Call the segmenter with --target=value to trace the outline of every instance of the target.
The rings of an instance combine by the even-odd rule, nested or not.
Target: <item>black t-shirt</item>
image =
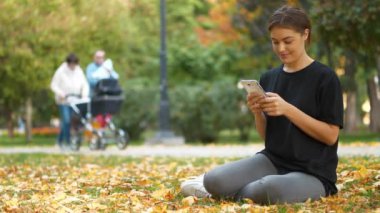
[[[299,171],[314,175],[323,183],[327,195],[337,194],[337,189],[335,185],[337,178],[336,171],[338,160],[337,152],[338,142],[331,147],[309,136],[291,122],[284,116],[266,116],[267,121],[266,132],[265,148],[261,153],[265,154],[274,164],[282,175],[294,171]],[[301,70],[293,73],[288,73],[283,70],[283,66],[269,71],[262,75],[260,82],[265,91],[277,93],[286,101],[310,116],[321,121],[343,127],[343,101],[340,83],[334,71],[328,67],[316,61]]]

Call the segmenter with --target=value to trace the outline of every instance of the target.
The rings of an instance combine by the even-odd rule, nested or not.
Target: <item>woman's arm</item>
[[[265,140],[266,128],[266,119],[264,113],[260,112],[262,113],[254,113],[255,117],[255,121],[256,129],[262,139]]]
[[[262,102],[261,106],[264,112],[265,112],[270,116],[280,116],[282,115],[286,117],[294,124],[303,131],[310,136],[318,140],[327,145],[333,145],[336,143],[339,133],[339,126],[330,124],[316,119],[308,115],[300,110],[296,107],[285,101],[277,94],[273,93],[267,93],[268,97]]]
[[[63,65],[61,65],[56,71],[53,77],[50,85],[51,89],[58,97],[63,98],[64,98],[65,94],[63,90],[59,87],[60,83],[60,82],[62,79],[61,70]]]

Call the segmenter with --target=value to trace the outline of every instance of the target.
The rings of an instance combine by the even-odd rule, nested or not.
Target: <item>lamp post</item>
[[[154,144],[160,144],[158,143],[167,144],[183,144],[185,140],[181,137],[175,136],[173,132],[170,129],[170,113],[169,100],[167,88],[167,61],[166,38],[166,0],[160,0],[160,98],[159,121],[159,130],[154,138],[147,143]]]
[[[167,89],[167,62],[166,39],[166,0],[160,0],[160,99],[159,122],[159,131],[158,136],[163,137],[169,137],[174,135],[170,130],[170,125],[169,116],[170,118],[169,99]]]

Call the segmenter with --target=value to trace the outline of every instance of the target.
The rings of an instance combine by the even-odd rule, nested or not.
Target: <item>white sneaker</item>
[[[211,197],[211,193],[207,192],[203,184],[204,174],[201,175],[195,178],[187,180],[181,183],[181,193],[186,196],[194,196],[200,198],[207,198]]]

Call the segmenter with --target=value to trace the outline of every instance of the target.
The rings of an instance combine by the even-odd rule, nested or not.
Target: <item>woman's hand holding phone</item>
[[[277,94],[268,92],[270,93],[267,93],[267,96],[263,102],[261,102],[261,105],[260,105],[262,109],[267,115],[272,116],[279,116],[283,115],[286,116],[288,111],[289,111],[289,107],[292,106]]]
[[[247,96],[247,104],[252,113],[256,114],[260,114],[264,111],[263,110],[261,106],[265,101],[265,96],[261,95],[263,94],[252,92],[254,93],[249,93]]]
[[[270,116],[278,116],[285,115],[289,108],[289,103],[283,100],[278,94],[274,93],[267,93],[265,97],[261,94],[257,93],[249,93],[247,96],[247,104],[250,109],[254,114],[265,113]]]
[[[247,97],[247,104],[250,110],[255,114],[261,114],[263,111],[261,105],[265,100],[266,95],[264,90],[263,89],[260,85],[258,81],[254,80],[241,80],[240,82],[243,87],[244,87],[248,94]]]
[[[248,94],[247,97],[247,105],[251,112],[254,114],[255,118],[255,122],[256,128],[262,138],[265,139],[266,124],[266,120],[262,106],[263,102],[265,104],[266,94],[264,90],[260,85],[258,81],[254,80],[242,80],[241,79],[240,84],[244,87]]]

